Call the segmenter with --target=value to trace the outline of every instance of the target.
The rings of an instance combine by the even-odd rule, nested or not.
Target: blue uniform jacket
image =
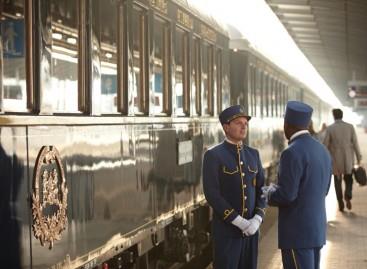
[[[304,134],[292,139],[287,149],[282,152],[280,160],[278,175],[278,182],[279,188],[270,196],[269,205],[275,206],[279,207],[278,233],[279,249],[291,249],[320,247],[325,244],[326,238],[326,220],[325,197],[329,191],[332,169],[332,165],[331,158],[326,148],[320,143],[308,134]]]
[[[213,235],[221,234],[221,236],[236,237],[243,237],[241,230],[231,223],[239,214],[248,220],[257,214],[263,217],[265,213],[265,202],[261,197],[261,188],[264,184],[264,174],[258,151],[245,145],[240,148],[225,141],[205,152],[203,163],[203,186],[205,196],[209,204],[214,209],[213,224]]]

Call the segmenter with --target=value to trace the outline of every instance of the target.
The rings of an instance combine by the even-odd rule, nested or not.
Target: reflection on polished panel
[[[116,235],[124,235],[148,223],[155,216],[152,214],[151,187],[148,182],[148,176],[151,169],[151,158],[150,149],[151,139],[149,133],[150,125],[141,126],[61,126],[44,128],[36,126],[29,129],[29,143],[35,151],[45,144],[57,144],[62,157],[62,161],[65,165],[67,185],[69,190],[68,215],[69,223],[61,240],[56,242],[55,246],[58,252],[51,257],[42,255],[42,248],[37,240],[32,241],[32,246],[34,257],[34,266],[40,266],[44,264],[54,264],[64,259],[67,253],[71,260],[103,245]],[[36,155],[32,154],[29,162],[34,164]],[[99,229],[108,225],[108,229]]]
[[[132,16],[132,29],[133,27],[132,36],[133,44],[132,51],[133,75],[128,77],[131,81],[128,84],[133,86],[132,91],[132,97],[129,101],[129,106],[133,107],[134,114],[139,114],[144,112],[144,105],[143,92],[144,88],[143,81],[143,56],[144,43],[143,43],[145,35],[143,31],[144,24],[146,19],[142,9],[134,6],[131,16]]]
[[[93,105],[99,107],[97,110],[104,114],[108,114],[117,113],[117,92],[118,88],[117,77],[117,31],[118,27],[117,25],[118,21],[117,19],[118,1],[93,1],[93,19],[94,23],[92,29],[95,41],[95,45],[93,46],[94,66],[95,66],[94,70],[99,70],[99,72],[94,72],[93,80],[95,81],[93,91],[97,91],[98,101]]]
[[[29,248],[30,244],[30,232],[29,225],[30,215],[28,202],[25,198],[28,191],[28,182],[26,168],[27,167],[26,160],[27,153],[26,150],[26,143],[25,128],[11,128],[1,127],[0,130],[0,225],[1,229],[0,234],[0,242],[6,242],[6,244],[1,244],[0,249],[0,258],[2,266],[6,265],[7,268],[30,268]]]
[[[78,112],[78,29],[79,19],[78,21],[77,6],[78,2],[71,0],[53,0],[48,3],[42,1],[42,8],[46,9],[50,8],[51,12],[51,29],[48,29],[52,33],[51,36],[43,35],[44,39],[45,48],[49,47],[51,50],[51,62],[48,62],[47,53],[43,54],[42,73],[41,78],[43,85],[43,94],[42,101],[43,111],[48,112]],[[44,25],[47,32],[48,24]],[[48,39],[51,38],[51,44]]]
[[[184,115],[184,109],[183,105],[184,99],[184,79],[183,75],[186,70],[184,70],[185,66],[184,51],[185,44],[184,43],[186,39],[184,37],[184,32],[178,28],[176,28],[175,37],[176,42],[175,43],[175,83],[174,90],[176,97],[176,115]]]
[[[154,43],[153,76],[152,80],[153,96],[153,114],[159,114],[163,112],[164,89],[166,77],[165,73],[166,67],[166,62],[163,55],[166,55],[166,50],[167,50],[165,42],[165,36],[166,32],[165,28],[167,27],[165,22],[156,18],[154,21]]]
[[[0,105],[2,97],[3,106],[0,110],[9,111],[26,111],[26,107],[27,95],[26,90],[25,53],[25,31],[24,8],[24,0],[18,1],[1,1],[0,6],[1,15],[0,22],[1,30],[0,43],[0,71],[3,77],[2,80],[2,85],[0,85]]]
[[[221,50],[217,50],[216,54],[216,58],[215,73],[214,77],[215,79],[214,101],[216,105],[215,106],[215,110],[216,108],[214,115],[219,114],[222,110],[222,55]]]
[[[223,64],[222,73],[222,77],[221,90],[222,88],[221,97],[221,110],[222,110],[230,105],[230,90],[229,71],[229,60],[227,56],[225,55],[224,56],[226,57],[222,58],[222,66]],[[229,52],[224,52],[223,50],[223,54],[229,54],[227,53]]]
[[[191,106],[191,115],[195,116],[200,114],[200,82],[199,84],[200,78],[200,74],[199,70],[200,64],[199,60],[200,54],[200,44],[198,39],[194,37],[193,48],[191,54],[191,96],[190,100]]]
[[[201,86],[202,92],[201,99],[202,115],[208,115],[209,113],[209,108],[208,104],[209,100],[209,67],[210,69],[209,56],[210,49],[208,45],[209,44],[203,44],[201,54],[202,58],[201,65],[201,81],[202,85]]]

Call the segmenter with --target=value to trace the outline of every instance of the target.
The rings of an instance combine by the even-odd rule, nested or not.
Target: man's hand
[[[264,198],[267,205],[271,194],[271,193],[275,192],[278,187],[278,185],[272,183],[268,186],[263,186],[261,189],[263,193],[262,192],[261,198]]]
[[[237,216],[232,222],[232,224],[236,226],[243,232],[247,229],[250,224],[250,221],[240,216]]]
[[[249,220],[250,224],[247,228],[243,231],[246,236],[250,236],[256,233],[259,228],[261,224],[262,220],[261,216],[260,216],[256,214],[254,217]]]

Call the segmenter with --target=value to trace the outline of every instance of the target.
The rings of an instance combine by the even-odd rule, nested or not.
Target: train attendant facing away
[[[264,194],[270,206],[277,206],[279,209],[278,232],[278,244],[282,254],[283,269],[293,269],[297,268],[318,269],[320,260],[320,250],[326,241],[326,217],[325,198],[329,190],[332,170],[331,158],[325,146],[311,136],[308,129],[313,109],[309,105],[296,101],[288,101],[286,108],[284,122],[284,130],[286,138],[289,140],[289,145],[281,154],[278,173],[278,185],[272,186],[267,186],[263,188]]]
[[[203,163],[203,185],[205,197],[214,211],[212,226],[212,235],[214,251],[213,265],[215,269],[255,269],[257,265],[258,245],[258,231],[265,213],[265,201],[261,196],[261,188],[264,184],[264,174],[258,151],[244,144],[248,129],[248,122],[251,118],[238,104],[227,108],[220,113],[219,118],[226,136],[224,141],[205,152]]]

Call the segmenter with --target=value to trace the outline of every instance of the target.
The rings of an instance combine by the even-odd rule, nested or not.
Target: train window
[[[277,100],[277,105],[278,103],[277,110],[277,114],[280,118],[282,115],[282,110],[281,112],[282,108],[282,83],[280,80],[278,83]]]
[[[254,92],[254,77],[253,79],[254,68],[251,64],[250,66],[248,76],[248,91],[247,95],[248,103],[248,108],[250,115],[255,116],[254,111],[254,102],[253,98]]]
[[[206,115],[213,115],[213,47],[207,44],[204,44],[202,48],[202,83],[202,106],[203,114]]]
[[[223,92],[222,85],[222,71],[223,73],[222,67],[223,69],[222,62],[222,52],[219,48],[217,51],[216,62],[216,90],[217,88],[216,93],[217,108],[217,112],[220,113],[222,110],[222,90]]]
[[[274,87],[275,93],[275,105],[274,109],[275,109],[274,113],[275,115],[273,116],[277,117],[279,116],[278,111],[279,113],[279,82],[276,78],[275,80],[275,89]]]
[[[269,76],[269,116],[272,117],[273,117],[274,101],[274,97],[273,95],[274,91],[273,86],[274,88],[274,81],[272,76]]]
[[[16,1],[0,1],[1,21],[1,39],[2,43],[0,46],[0,67],[2,84],[0,90],[0,110],[4,111],[21,112],[25,112],[27,109],[26,74],[25,69],[25,59],[26,55],[25,50],[25,21],[24,16],[25,12],[24,7],[24,0],[20,0]]]
[[[255,83],[256,81],[255,90],[255,96],[256,106],[255,111],[256,116],[261,117],[261,72],[260,70],[256,68],[255,77]]]
[[[195,104],[192,109],[192,115],[201,115],[201,82],[200,84],[201,78],[201,74],[200,69],[201,71],[200,52],[200,41],[198,38],[194,38],[193,47],[193,53],[191,53],[192,57],[192,74],[191,93],[192,99],[191,103]]]
[[[275,117],[278,117],[279,116],[278,111],[279,113],[279,82],[276,78],[275,81],[275,105],[274,110],[275,108],[274,114],[275,112]]]
[[[269,76],[268,74],[264,74],[263,80],[264,98],[264,116],[268,117],[269,115]]]
[[[274,117],[276,116],[275,110],[276,106],[275,102],[276,98],[275,100],[276,94],[275,96],[276,88],[276,81],[272,76],[271,81],[271,88],[270,92],[271,90],[270,96],[271,94],[271,116]]]
[[[94,108],[98,106],[97,110],[103,113],[110,114],[118,112],[117,107],[117,92],[118,88],[117,75],[117,22],[117,15],[118,7],[115,2],[109,1],[104,2],[98,1],[93,1],[93,46],[92,50],[93,82],[93,104]],[[94,101],[98,98],[97,102]]]
[[[260,74],[260,88],[259,86],[260,92],[260,114],[262,118],[265,114],[265,100],[264,79],[265,75],[263,71],[260,71],[259,76]]]
[[[221,112],[222,110],[230,105],[230,88],[229,69],[229,52],[227,51],[222,51],[222,74],[221,95],[221,106],[222,107],[218,108],[218,112]]]
[[[162,20],[157,17],[154,22],[154,48],[153,71],[153,79],[152,83],[153,91],[153,112],[155,115],[164,114],[166,115],[170,113],[170,93],[168,89],[168,83],[169,75],[168,68],[169,68],[168,64],[170,59],[169,46],[170,32],[168,23]]]
[[[284,114],[284,84],[282,81],[280,84],[280,90],[279,95],[280,99],[279,101],[280,105],[279,110],[279,115],[281,118]]]
[[[285,83],[281,82],[279,84],[279,105],[278,110],[279,108],[278,114],[280,117],[283,116],[284,112],[284,97],[283,99],[284,93],[283,95],[284,91],[284,84]]]
[[[188,55],[189,57],[188,50],[189,46],[188,41],[188,34],[179,28],[176,28],[175,43],[175,84],[174,88],[176,99],[176,115],[180,116],[181,115],[188,115],[190,110],[189,109],[189,99],[190,93],[188,85]]]
[[[250,77],[250,92],[249,90],[250,97],[249,95],[251,102],[251,114],[252,116],[256,116],[256,68],[253,66],[251,66]]]
[[[285,109],[286,105],[286,86],[287,88],[286,84],[283,84],[282,99],[283,106],[282,107],[282,111],[283,109],[282,113],[284,114]]]
[[[79,112],[78,103],[78,41],[79,37],[78,32],[79,19],[78,12],[78,3],[72,0],[54,0],[50,1],[42,1],[42,9],[46,11],[49,7],[51,12],[51,26],[45,13],[42,18],[43,28],[43,46],[41,50],[40,84],[41,88],[41,111],[47,113],[57,112],[58,113],[64,113]],[[46,35],[50,32],[50,36]],[[51,50],[51,56],[49,53]]]
[[[131,23],[132,27],[132,53],[133,71],[131,77],[128,79],[133,83],[129,83],[129,85],[132,85],[132,98],[129,102],[129,105],[133,107],[133,113],[137,115],[143,115],[147,113],[148,105],[148,98],[147,75],[148,71],[147,66],[147,60],[145,59],[147,56],[147,16],[145,10],[142,9],[136,6],[134,6],[131,13],[132,21]]]

